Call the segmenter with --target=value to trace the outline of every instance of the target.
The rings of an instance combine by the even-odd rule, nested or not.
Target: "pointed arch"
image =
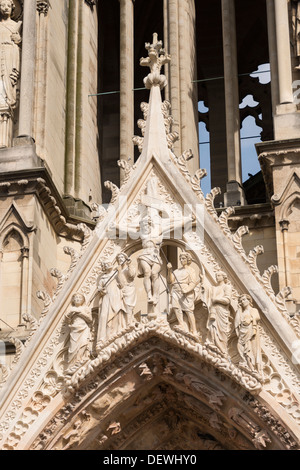
[[[20,225],[17,224],[13,222],[9,224],[1,231],[0,236],[0,251],[2,251],[3,250],[5,246],[5,242],[11,235],[15,233],[19,237],[20,241],[20,247],[23,248],[29,248],[29,242],[27,234],[25,234]]]
[[[284,202],[283,202],[281,210],[281,215],[280,220],[288,220],[290,215],[293,211],[293,207],[300,204],[300,191],[294,191],[291,195],[290,194]]]
[[[0,250],[1,254],[0,273],[1,281],[0,310],[1,328],[11,330],[16,328],[23,323],[23,315],[27,313],[28,281],[28,268],[29,246],[29,239],[20,226],[13,221],[4,228],[0,234]]]
[[[176,445],[180,444],[180,449],[224,449],[228,450],[283,449],[296,447],[292,431],[288,438],[286,427],[273,409],[268,408],[256,392],[251,393],[204,360],[200,360],[182,345],[172,346],[165,336],[150,333],[140,342],[135,343],[121,353],[114,354],[110,361],[96,367],[88,380],[83,380],[76,390],[64,390],[56,399],[56,414],[49,417],[27,445],[28,449],[59,450],[176,450]]]

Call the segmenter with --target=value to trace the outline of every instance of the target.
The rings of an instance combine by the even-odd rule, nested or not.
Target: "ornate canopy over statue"
[[[145,83],[150,90],[150,101],[141,105],[145,117],[140,123],[143,137],[134,137],[142,153],[134,166],[121,162],[125,175],[121,189],[107,181],[112,193],[110,206],[101,209],[96,230],[92,233],[86,229],[81,253],[68,252],[73,258],[68,274],[56,273],[58,279],[57,290],[52,298],[46,293],[38,293],[45,302],[43,312],[10,371],[2,365],[0,432],[0,448],[7,449],[175,449],[191,446],[195,449],[299,449],[299,366],[293,358],[294,346],[299,340],[299,323],[288,316],[284,303],[284,291],[276,296],[271,285],[273,266],[261,275],[256,264],[257,248],[246,254],[241,241],[248,227],[241,227],[232,235],[226,222],[234,210],[230,207],[218,215],[213,200],[220,190],[216,187],[205,198],[200,185],[204,169],[191,176],[186,164],[191,155],[189,151],[178,157],[172,151],[172,145],[178,137],[171,129],[170,103],[161,101],[161,90],[167,81],[160,68],[171,60],[154,34],[152,45],[147,43],[148,57],[141,60],[141,65],[151,67]]]

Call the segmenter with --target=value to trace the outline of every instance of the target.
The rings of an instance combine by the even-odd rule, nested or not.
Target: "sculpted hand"
[[[11,38],[11,39],[15,44],[19,44],[21,42],[21,38],[20,34],[16,32],[17,33],[12,33]]]
[[[20,75],[19,71],[18,71],[15,69],[13,69],[10,75],[10,78],[13,85],[15,85],[16,84],[18,80]]]
[[[101,287],[100,289],[99,287],[99,293],[101,297],[105,295],[107,292],[106,288]]]

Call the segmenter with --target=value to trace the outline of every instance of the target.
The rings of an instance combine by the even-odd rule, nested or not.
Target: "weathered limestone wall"
[[[270,226],[258,227],[249,229],[249,234],[243,238],[243,246],[245,249],[246,253],[249,253],[254,247],[262,245],[263,249],[263,253],[257,258],[257,265],[259,270],[262,274],[271,266],[277,265],[278,261],[277,256],[276,233],[274,226],[270,224]],[[279,285],[278,276],[274,275],[272,278],[272,287],[277,294],[279,290]]]
[[[0,218],[1,222],[0,229],[0,305],[1,331],[12,331],[11,328],[15,328],[24,323],[23,315],[29,313],[38,319],[43,309],[43,303],[37,297],[37,291],[44,291],[53,297],[57,284],[57,279],[51,275],[51,269],[56,268],[63,274],[67,273],[71,261],[70,256],[63,251],[65,246],[73,247],[77,251],[81,250],[79,242],[67,240],[66,238],[58,236],[44,210],[34,194],[25,194],[17,198],[11,197],[2,197],[0,201]]]
[[[61,194],[67,194],[87,202],[90,191],[97,202],[101,202],[100,171],[98,157],[97,101],[88,95],[97,93],[97,40],[98,35],[96,10],[91,8],[84,2],[60,0],[54,0],[47,12],[37,12],[37,53],[36,76],[35,115],[34,137],[36,141],[38,155],[44,159],[52,174],[53,180]]]
[[[31,307],[32,314],[38,318],[43,308],[43,303],[38,298],[36,294],[40,290],[48,293],[52,297],[54,294],[59,280],[51,275],[51,270],[54,268],[61,272],[64,276],[67,272],[70,264],[70,257],[64,253],[63,248],[66,246],[74,247],[75,250],[80,251],[80,244],[66,239],[57,235],[45,215],[39,204],[36,203],[34,217],[37,230],[33,240],[32,253],[32,309]]]
[[[261,276],[271,266],[278,266],[278,259],[275,220],[275,215],[271,205],[266,203],[249,206],[245,206],[235,207],[235,212],[230,219],[230,227],[233,234],[239,227],[244,226],[248,227],[248,232],[242,238],[242,245],[248,256],[253,249],[257,250],[256,264]],[[279,277],[277,271],[272,275],[271,282],[274,292],[278,293],[280,288],[284,287],[279,282]]]
[[[53,0],[49,9],[47,15],[39,14],[37,19],[38,23],[38,29],[37,62],[36,69],[37,77],[35,103],[35,115],[34,136],[37,148],[37,154],[45,161],[51,172],[54,181],[61,193],[64,191],[64,162],[65,140],[66,100],[67,43],[68,19],[67,1],[63,0]]]
[[[22,313],[27,313],[29,302],[30,276],[29,278],[32,233],[33,223],[34,201],[30,195],[29,195],[14,202],[14,198],[1,198],[0,204],[1,238],[0,287],[0,315],[1,321],[0,327],[2,331],[12,331],[12,328],[16,328],[22,321]]]

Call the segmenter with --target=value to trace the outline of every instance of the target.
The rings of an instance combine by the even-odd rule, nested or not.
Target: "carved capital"
[[[40,15],[43,14],[45,16],[47,16],[49,8],[49,1],[47,0],[37,0],[37,10]]]
[[[24,247],[21,249],[22,259],[29,258],[29,249],[28,247]]]
[[[85,2],[92,10],[93,8],[96,4],[96,0],[85,0]]]
[[[288,231],[289,224],[290,224],[289,220],[285,219],[282,220],[281,221],[280,219],[279,224],[281,228],[282,232],[287,231]]]

